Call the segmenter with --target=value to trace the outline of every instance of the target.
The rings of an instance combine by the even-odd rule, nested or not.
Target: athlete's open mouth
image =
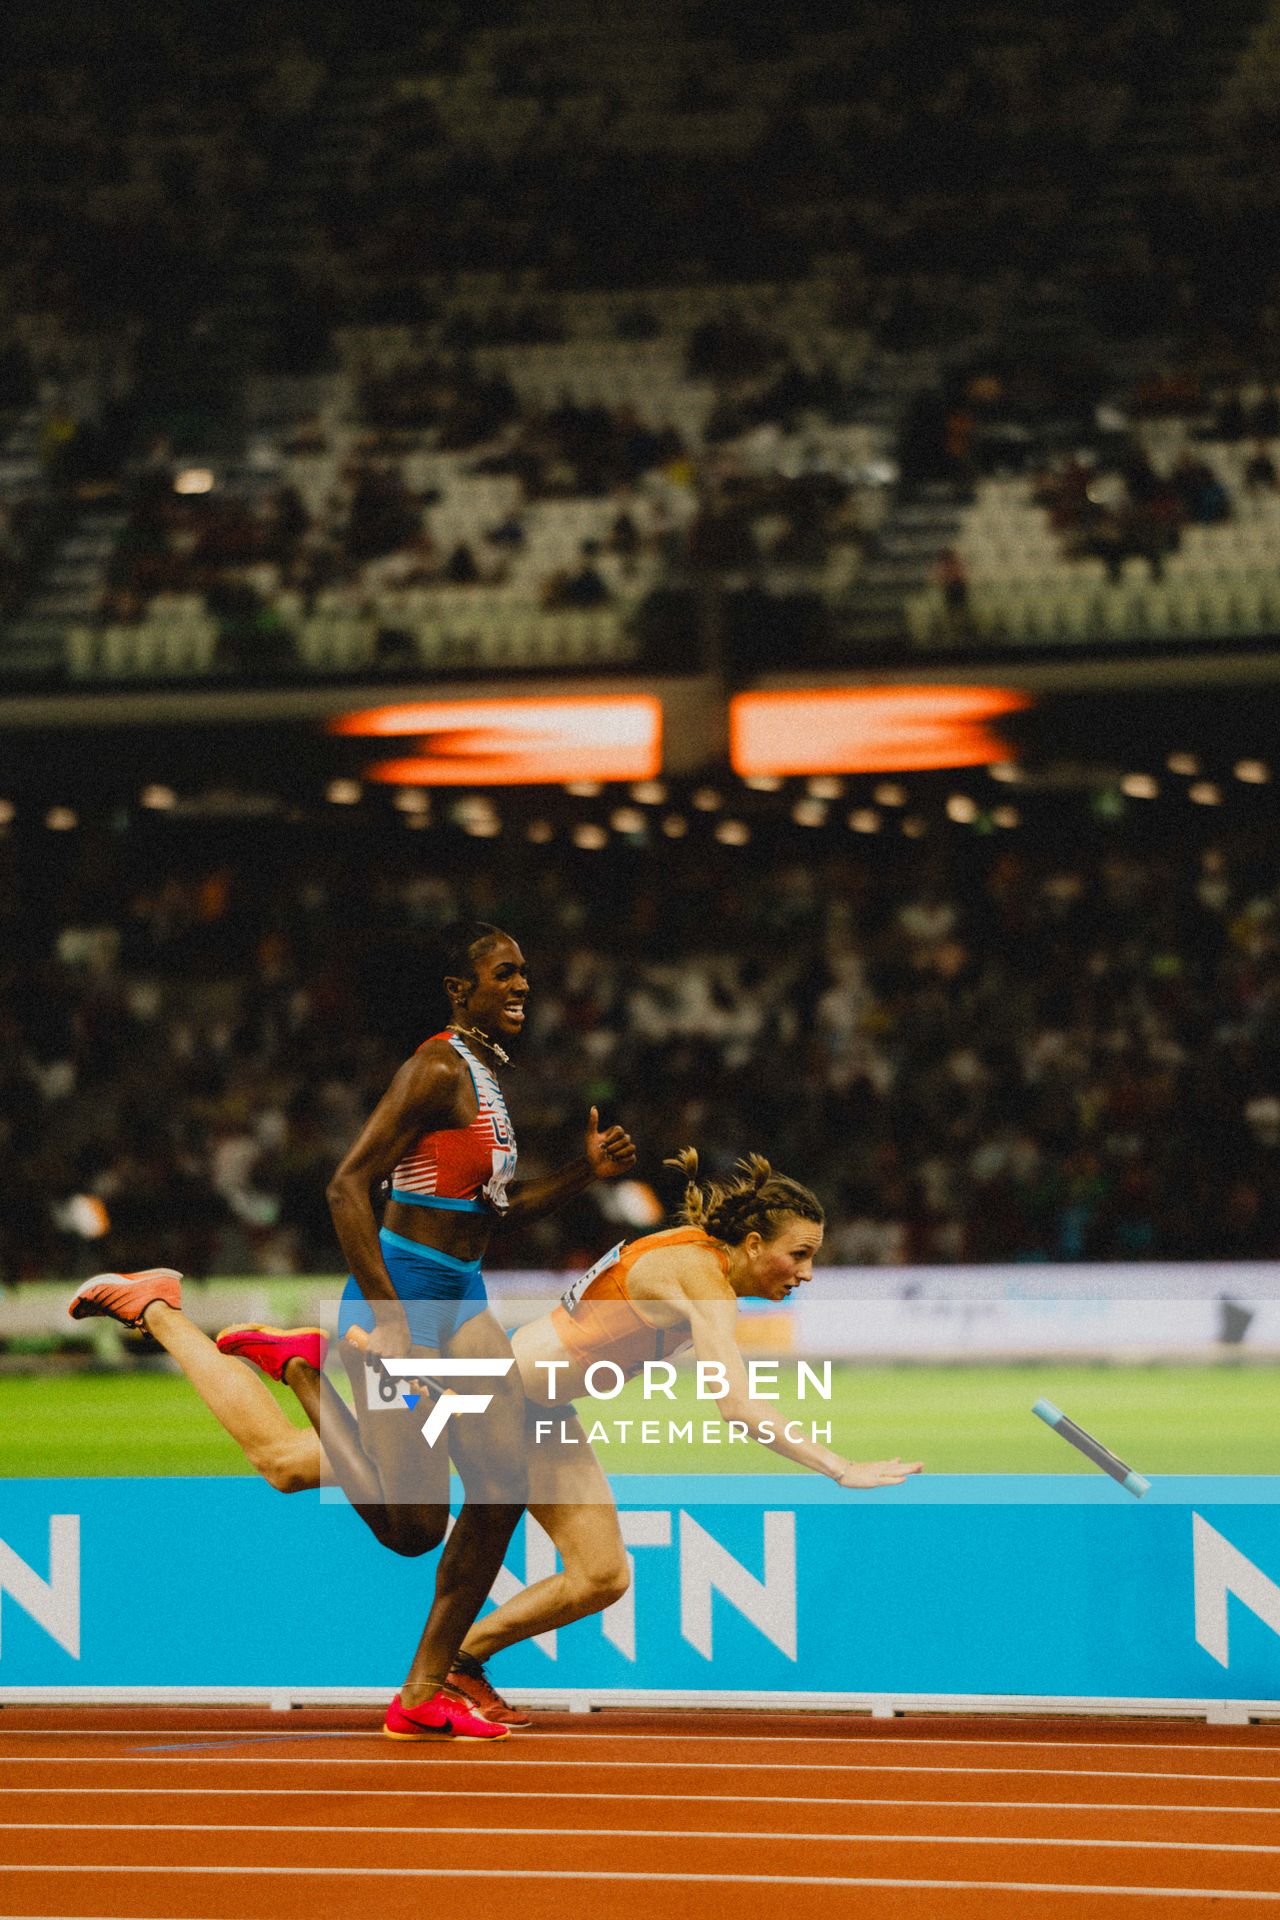
[[[525,1008],[523,1002],[509,1002],[504,1004],[503,1010],[507,1017],[523,1024],[525,1016]]]

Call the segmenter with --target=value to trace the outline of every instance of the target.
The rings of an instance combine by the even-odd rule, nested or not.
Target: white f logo
[[[397,1378],[424,1378],[447,1380],[454,1378],[503,1378],[514,1364],[514,1357],[503,1359],[445,1359],[381,1358],[379,1363],[385,1374]],[[434,1444],[450,1418],[455,1414],[483,1412],[490,1405],[493,1395],[460,1393],[447,1389],[434,1403],[421,1431],[429,1446]]]

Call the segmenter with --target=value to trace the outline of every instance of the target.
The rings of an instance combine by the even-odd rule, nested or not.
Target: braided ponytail
[[[825,1212],[814,1194],[800,1183],[775,1172],[768,1161],[754,1152],[737,1162],[736,1176],[724,1181],[698,1181],[698,1151],[689,1146],[664,1162],[687,1175],[680,1218],[685,1224],[697,1227],[729,1245],[738,1245],[754,1230],[767,1241],[775,1238],[786,1218],[792,1216],[823,1225]]]

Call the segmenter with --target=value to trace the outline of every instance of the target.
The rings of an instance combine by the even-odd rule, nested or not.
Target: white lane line
[[[735,1744],[749,1746],[774,1744],[855,1746],[873,1748],[887,1746],[1038,1749],[1218,1753],[1245,1752],[1255,1757],[1269,1752],[1280,1762],[1280,1740],[1221,1742],[1182,1741],[1152,1742],[1093,1740],[969,1738],[930,1734],[910,1736],[847,1734],[812,1734],[802,1730],[793,1735],[726,1733],[654,1733],[585,1728],[546,1728],[537,1725],[522,1732],[526,1742],[566,1739],[576,1743],[614,1741]],[[298,1731],[264,1730],[263,1726],[191,1729],[162,1726],[131,1728],[10,1728],[0,1719],[0,1732],[16,1738],[32,1737],[73,1739],[148,1736],[168,1740],[200,1739],[234,1741],[236,1737],[298,1741],[365,1737],[377,1727],[372,1711],[367,1727]]]
[[[635,1772],[647,1766],[649,1771],[768,1772],[936,1774],[964,1774],[1189,1781],[1222,1781],[1280,1785],[1277,1774],[1191,1773],[1174,1770],[1145,1771],[1064,1767],[916,1766],[900,1763],[691,1761],[659,1760],[650,1763],[621,1759],[528,1758],[498,1762],[525,1771],[534,1768],[624,1769]],[[101,1764],[117,1768],[127,1758],[131,1772],[147,1766],[263,1767],[272,1765],[314,1768],[403,1765],[403,1756],[341,1755],[318,1761],[291,1756],[239,1756],[220,1753],[215,1757],[185,1754],[157,1757],[60,1755],[45,1763],[50,1766]],[[448,1743],[425,1742],[436,1757],[426,1764],[475,1766],[490,1763],[478,1756],[459,1756],[448,1751]],[[0,1764],[29,1762],[29,1756],[0,1754]]]
[[[682,1793],[679,1805],[706,1804],[940,1808],[1039,1812],[1046,1811],[1243,1814],[1280,1817],[1280,1807],[1231,1804],[1097,1801],[1089,1802],[899,1798],[852,1796],[711,1794]],[[256,1803],[280,1797],[370,1798],[381,1801],[397,1798],[439,1798],[438,1788],[322,1788],[174,1787],[102,1788],[90,1790],[96,1803],[112,1795],[129,1799],[145,1796],[213,1798],[217,1797],[252,1798]],[[453,1797],[473,1800],[653,1802],[665,1806],[671,1805],[671,1794],[568,1790],[485,1790],[456,1788]],[[48,1797],[58,1789],[34,1786],[5,1787],[6,1798],[22,1794]]]
[[[216,1833],[227,1836],[237,1833],[359,1834],[403,1836],[584,1838],[695,1840],[830,1843],[1057,1847],[1270,1855],[1280,1853],[1280,1845],[1253,1843],[1214,1843],[1195,1841],[988,1835],[918,1834],[685,1829],[681,1828],[633,1829],[463,1825],[457,1826],[310,1825],[187,1823],[4,1823],[0,1823],[0,1832]]]
[[[490,1880],[532,1880],[558,1884],[566,1881],[668,1883],[702,1886],[714,1884],[851,1887],[1137,1896],[1170,1898],[1280,1900],[1280,1893],[1210,1888],[1160,1888],[1083,1883],[1026,1883],[995,1880],[949,1880],[908,1878],[656,1872],[428,1867],[396,1868],[355,1866],[346,1867],[220,1866],[137,1867],[95,1863],[10,1865],[0,1862],[0,1873],[199,1875],[319,1877]]]

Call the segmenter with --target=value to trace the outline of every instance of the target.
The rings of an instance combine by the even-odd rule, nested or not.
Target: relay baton
[[[1032,1411],[1065,1440],[1137,1498],[1143,1497],[1149,1490],[1150,1482],[1140,1474],[1134,1471],[1046,1399],[1040,1398],[1034,1405]]]

